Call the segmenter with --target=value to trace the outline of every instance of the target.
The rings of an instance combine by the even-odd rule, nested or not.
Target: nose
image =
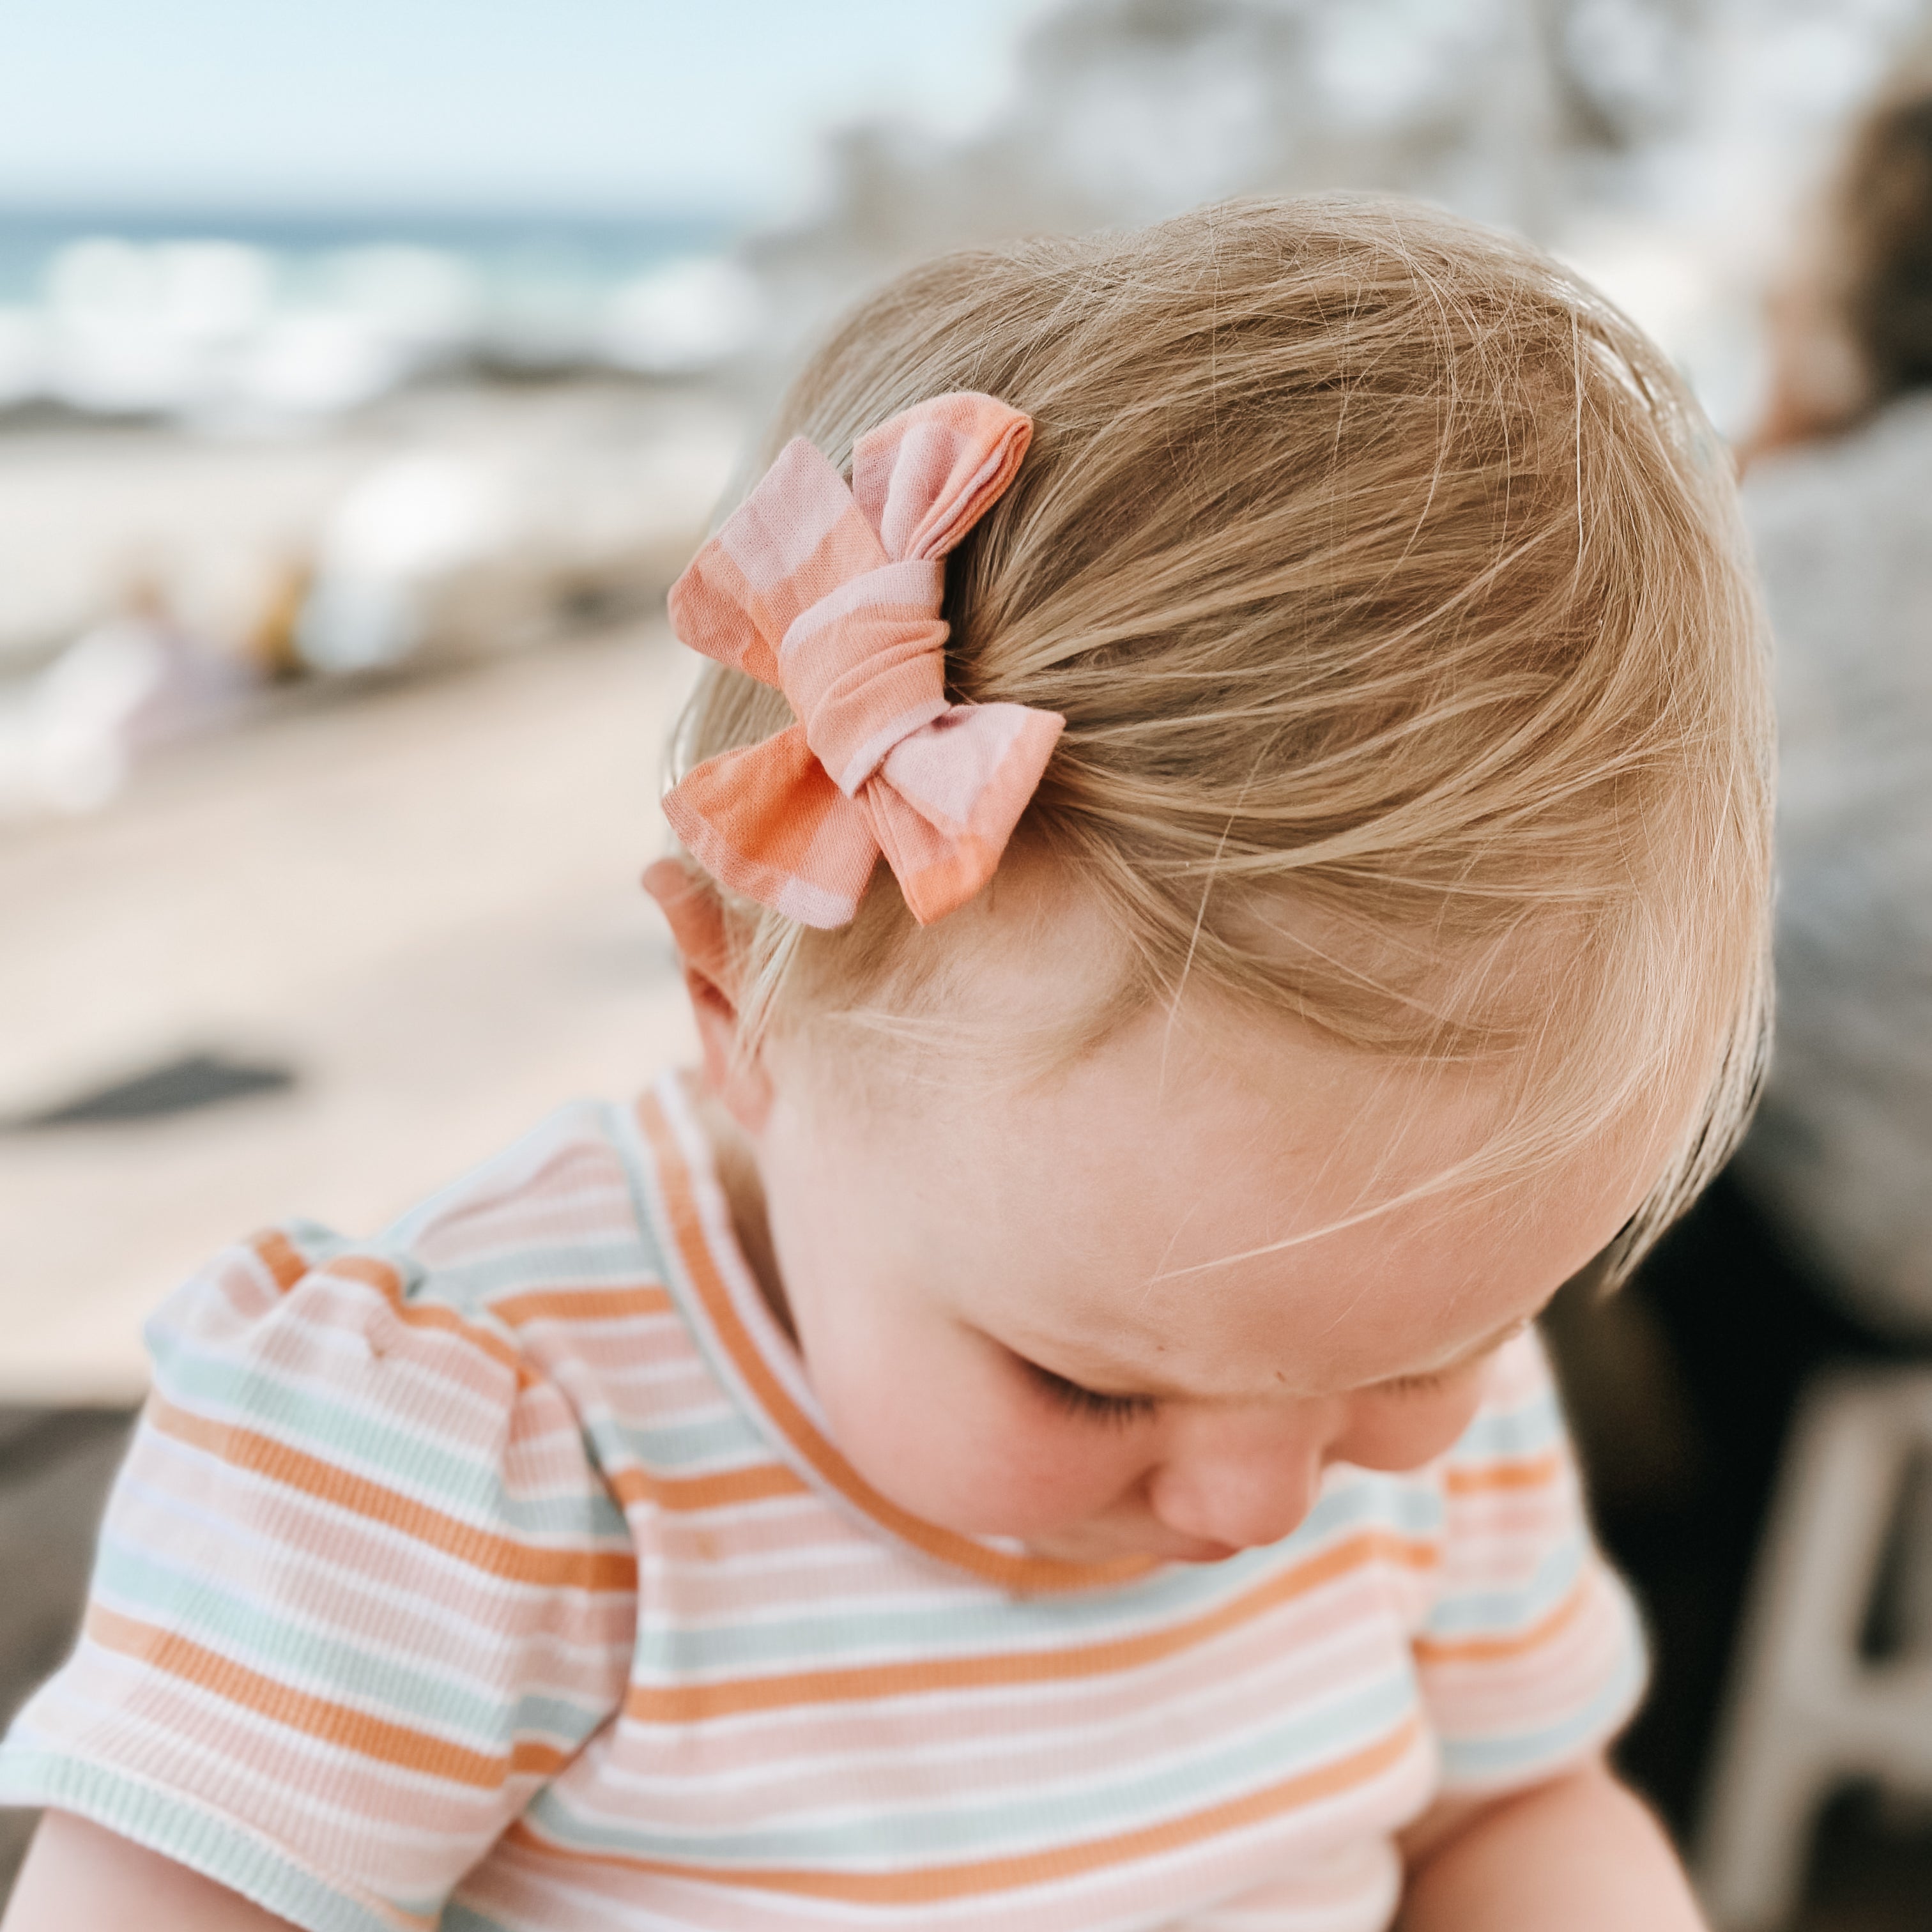
[[[1246,1548],[1277,1541],[1299,1526],[1316,1502],[1330,1440],[1340,1423],[1327,1403],[1287,1407],[1256,1405],[1198,1413],[1175,1426],[1165,1457],[1149,1480],[1148,1497],[1153,1511],[1167,1527],[1190,1538],[1232,1548]]]

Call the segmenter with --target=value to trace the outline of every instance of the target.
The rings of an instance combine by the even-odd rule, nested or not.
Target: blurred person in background
[[[1745,497],[1774,620],[1782,752],[1779,1049],[1766,1106],[1739,1168],[1753,1198],[1797,1240],[1838,1306],[1880,1334],[1932,1340],[1932,74],[1879,105],[1858,129],[1804,275],[1773,307],[1777,380],[1767,424],[1754,445]]]
[[[1666,1338],[1696,1442],[1693,1479],[1604,1528],[1662,1627],[1660,1693],[1630,1742],[1630,1768],[1681,1819],[1692,1801],[1787,1430],[1805,1381],[1826,1364],[1932,1347],[1932,71],[1921,68],[1884,94],[1859,123],[1768,307],[1773,372],[1762,426],[1743,448],[1744,497],[1774,637],[1780,741],[1777,1046],[1762,1111],[1737,1160],[1648,1263],[1633,1292]]]
[[[87,628],[37,676],[0,700],[0,820],[46,811],[78,812],[96,809],[121,792],[136,761],[156,747],[212,727],[232,716],[256,681],[256,668],[182,622],[160,580],[143,570],[130,574],[113,614]]]

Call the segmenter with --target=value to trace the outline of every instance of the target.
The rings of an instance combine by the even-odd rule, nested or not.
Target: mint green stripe
[[[478,1749],[507,1750],[514,1738],[536,1730],[580,1744],[609,1715],[560,1700],[528,1693],[508,1703],[322,1633],[303,1628],[190,1572],[178,1570],[104,1533],[98,1555],[93,1593],[116,1607],[202,1641],[293,1686],[352,1696],[359,1706],[379,1702],[386,1715],[418,1720],[461,1736]]]
[[[195,1870],[310,1932],[393,1932],[390,1923],[343,1890],[333,1890],[250,1829],[188,1798],[168,1794],[112,1770],[56,1753],[10,1746],[0,1749],[0,1804],[52,1807],[71,1811]],[[428,1913],[436,1908],[434,1901],[398,1903],[401,1910]]]
[[[634,1285],[653,1276],[642,1264],[641,1252],[635,1241],[602,1233],[578,1243],[544,1242],[500,1248],[485,1255],[440,1264],[428,1284],[431,1292],[411,1299],[446,1302],[467,1312],[486,1316],[495,1297],[559,1288],[619,1287]]]
[[[781,1610],[761,1621],[668,1628],[652,1622],[647,1604],[641,1615],[636,1657],[638,1669],[660,1678],[871,1658],[986,1655],[1072,1641],[1091,1641],[1186,1619],[1262,1586],[1270,1576],[1306,1561],[1334,1540],[1370,1526],[1408,1534],[1427,1534],[1440,1515],[1436,1498],[1418,1486],[1371,1479],[1341,1486],[1324,1497],[1303,1526],[1282,1544],[1247,1552],[1216,1565],[1174,1565],[1138,1582],[1107,1590],[1019,1599],[964,1583],[950,1601],[896,1610],[842,1610],[811,1616]]]
[[[1565,1438],[1566,1432],[1560,1402],[1552,1391],[1546,1390],[1522,1405],[1508,1410],[1478,1414],[1450,1452],[1447,1460],[1452,1464],[1460,1460],[1482,1460],[1538,1454]]]
[[[1384,1738],[1416,1708],[1414,1678],[1400,1669],[1233,1743],[1124,1777],[1104,1778],[1077,1790],[1034,1792],[991,1802],[964,1802],[945,1792],[943,1774],[926,1774],[931,1788],[920,1791],[920,1775],[909,1768],[898,1795],[923,1798],[925,1808],[868,1807],[863,1814],[817,1825],[704,1834],[655,1832],[642,1823],[620,1829],[595,1826],[572,1814],[552,1786],[539,1793],[530,1810],[548,1833],[575,1847],[710,1864],[725,1870],[772,1864],[814,1869],[868,1868],[901,1870],[929,1859],[1016,1856],[1190,1814],[1231,1797],[1267,1787]]]
[[[478,1198],[501,1198],[507,1191],[524,1192],[534,1177],[586,1138],[597,1137],[603,1103],[580,1100],[560,1106],[511,1144],[420,1201],[397,1218],[380,1238],[383,1245],[412,1250],[424,1228],[434,1225],[452,1207],[473,1208]]]
[[[760,1435],[734,1409],[702,1421],[649,1428],[615,1424],[617,1434],[634,1456],[649,1467],[668,1470],[682,1469],[694,1465],[728,1463],[734,1466],[765,1460],[766,1452]]]
[[[1308,1552],[1301,1547],[1304,1540],[1319,1540],[1340,1533],[1375,1526],[1408,1538],[1425,1540],[1440,1537],[1445,1529],[1446,1514],[1443,1495],[1434,1480],[1397,1473],[1370,1472],[1346,1466],[1330,1471],[1328,1486],[1300,1526],[1280,1544],[1269,1547],[1277,1552],[1294,1552],[1297,1561]]]
[[[323,1224],[298,1216],[280,1223],[278,1230],[313,1269],[344,1255],[367,1251],[366,1244],[359,1244]]]
[[[400,1480],[414,1492],[428,1492],[487,1527],[500,1526],[533,1534],[629,1540],[626,1520],[602,1485],[592,1479],[574,1497],[525,1499],[506,1494],[495,1466],[463,1460],[415,1434],[405,1432],[280,1381],[257,1364],[243,1368],[198,1350],[192,1338],[150,1324],[148,1342],[160,1393],[181,1407],[204,1414],[213,1406],[259,1426],[279,1440],[328,1455],[346,1454]]]
[[[631,1194],[635,1234],[649,1273],[657,1280],[670,1285],[675,1274],[670,1262],[668,1244],[661,1237],[656,1220],[648,1204],[656,1200],[656,1189],[645,1178],[650,1156],[634,1112],[630,1108],[607,1102],[604,1108],[603,1131],[617,1157]]]
[[[1488,1783],[1538,1774],[1572,1761],[1612,1736],[1640,1699],[1648,1674],[1643,1642],[1632,1618],[1626,1643],[1606,1681],[1582,1708],[1562,1722],[1510,1736],[1442,1738],[1441,1752],[1445,1786],[1459,1782]]]
[[[1449,1637],[1471,1634],[1510,1634],[1528,1628],[1557,1607],[1574,1588],[1589,1557],[1589,1546],[1580,1532],[1574,1533],[1543,1555],[1532,1574],[1520,1585],[1501,1589],[1464,1591],[1444,1595],[1434,1605],[1423,1628],[1430,1637]]]

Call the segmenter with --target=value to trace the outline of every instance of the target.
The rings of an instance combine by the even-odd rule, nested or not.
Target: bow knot
[[[862,438],[854,449],[851,486],[808,441],[795,439],[671,590],[673,628],[691,647],[782,690],[799,722],[766,742],[728,752],[692,770],[665,798],[666,814],[694,858],[730,889],[820,928],[849,922],[882,852],[922,925],[946,916],[984,886],[1039,781],[1064,721],[1054,714],[1013,704],[950,705],[945,695],[943,560],[1010,484],[1030,437],[1030,419],[988,397],[965,392],[920,404]]]

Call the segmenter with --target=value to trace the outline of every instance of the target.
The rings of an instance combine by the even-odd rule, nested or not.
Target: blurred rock
[[[32,676],[123,608],[130,580],[151,584],[176,627],[237,678],[358,671],[488,656],[652,608],[703,536],[742,440],[740,406],[724,392],[688,382],[665,388],[608,379],[518,388],[466,383],[411,392],[298,439],[220,439],[159,428],[0,436],[0,764],[17,775],[44,706]]]
[[[644,612],[661,596],[696,547],[736,452],[736,421],[728,425],[694,421],[634,448],[514,446],[481,451],[440,447],[410,450],[378,464],[343,495],[317,536],[314,578],[294,633],[296,654],[308,669],[326,676],[482,657],[543,641],[586,614],[599,620]]]
[[[1023,47],[1016,88],[1005,112],[977,136],[946,144],[888,118],[852,127],[837,142],[830,200],[813,218],[751,248],[776,322],[764,346],[775,373],[858,290],[918,256],[1020,235],[1147,222],[1228,195],[1342,188],[1401,190],[1520,232],[1576,260],[1692,371],[1724,428],[1740,424],[1754,402],[1752,339],[1760,286],[1801,183],[1808,181],[1844,116],[1932,17],[1927,0],[1466,0],[1451,8],[1425,0],[1071,0],[1048,14]]]
[[[602,359],[615,367],[654,376],[687,375],[709,370],[734,360],[752,347],[766,321],[763,292],[757,279],[742,266],[721,257],[696,257],[676,262],[626,284],[610,298],[598,338]]]

